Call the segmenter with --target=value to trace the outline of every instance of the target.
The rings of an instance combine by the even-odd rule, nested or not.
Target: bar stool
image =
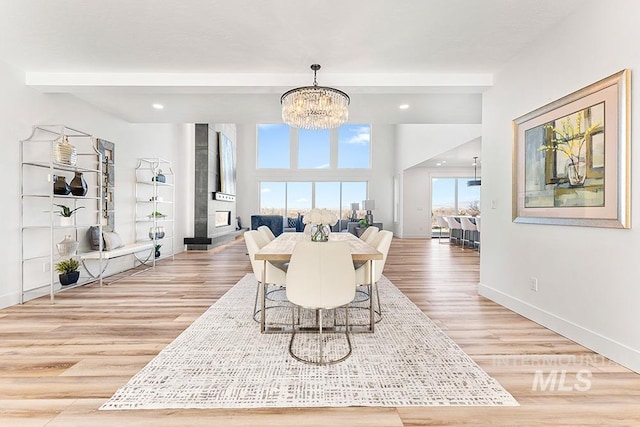
[[[473,235],[477,230],[476,224],[472,223],[468,217],[462,216],[464,217],[460,217],[460,222],[462,230],[462,247],[464,250],[465,241],[471,246]]]

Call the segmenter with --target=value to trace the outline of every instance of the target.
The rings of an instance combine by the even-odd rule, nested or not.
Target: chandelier
[[[319,86],[316,79],[317,71],[322,67],[318,64],[314,64],[310,67],[314,72],[314,79],[313,86],[305,86],[292,89],[284,93],[281,98],[282,110],[282,118],[285,123],[295,128],[310,129],[314,130],[335,128],[346,122],[348,118],[348,106],[351,100],[347,94],[335,88]]]

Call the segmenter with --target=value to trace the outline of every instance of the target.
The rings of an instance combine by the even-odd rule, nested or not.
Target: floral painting
[[[630,160],[628,155],[630,140],[629,112],[630,70],[625,70],[600,81],[514,120],[514,222],[629,228],[630,206],[629,200]]]

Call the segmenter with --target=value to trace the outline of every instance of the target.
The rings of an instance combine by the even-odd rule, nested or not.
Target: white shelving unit
[[[65,286],[60,285],[55,267],[59,261],[72,257],[78,260],[82,253],[91,251],[86,233],[90,226],[97,226],[102,231],[100,206],[102,197],[101,177],[102,173],[102,159],[92,135],[63,125],[40,125],[33,127],[32,134],[21,142],[20,153],[21,172],[20,177],[21,198],[20,209],[20,224],[21,284],[20,303],[23,303],[28,295],[40,296],[48,290],[52,303],[57,292],[86,284],[96,280],[80,267],[80,278],[76,284]],[[53,193],[54,176],[65,176],[68,184],[77,172],[82,173],[88,187],[86,196],[58,195]],[[75,165],[65,164],[56,162],[56,144],[64,137],[77,149],[77,160]],[[78,242],[78,249],[74,255],[61,257],[56,246],[68,235]],[[81,208],[72,216],[73,220],[72,225],[61,225],[57,212],[61,209],[55,205],[64,205],[72,209]]]
[[[140,158],[135,169],[136,180],[135,189],[136,202],[135,206],[136,242],[144,242],[153,241],[154,245],[162,245],[160,249],[161,255],[157,260],[169,257],[174,258],[174,247],[175,187],[174,174],[170,161],[160,158]],[[159,175],[164,176],[164,182],[158,180]],[[153,258],[153,265],[155,265],[156,258]],[[153,215],[157,213],[162,215]]]

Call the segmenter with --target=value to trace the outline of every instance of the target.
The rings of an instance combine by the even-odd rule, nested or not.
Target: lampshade
[[[371,210],[375,210],[375,201],[373,200],[363,200],[362,204],[363,206],[363,210],[369,211]]]
[[[351,100],[346,93],[334,88],[317,85],[316,75],[321,66],[314,63],[311,68],[314,72],[314,79],[313,86],[306,86],[292,89],[284,93],[281,98],[282,110],[282,118],[285,123],[292,127],[312,130],[337,128],[348,120],[348,106]]]
[[[359,210],[359,203],[355,202],[353,203],[351,203],[351,210],[353,210],[354,211]]]

